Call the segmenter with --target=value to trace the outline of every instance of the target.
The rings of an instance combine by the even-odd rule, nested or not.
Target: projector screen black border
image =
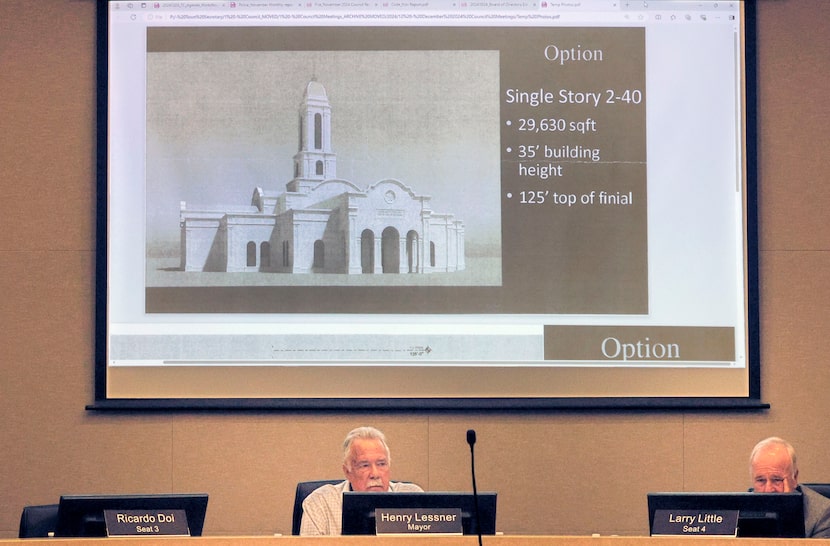
[[[97,33],[96,48],[96,78],[97,84],[96,107],[96,202],[95,325],[94,402],[85,406],[87,410],[107,412],[165,411],[169,412],[214,410],[231,411],[430,411],[557,411],[564,410],[587,411],[625,410],[634,411],[672,410],[723,411],[756,411],[770,409],[770,404],[762,401],[759,308],[758,225],[757,199],[757,123],[756,10],[754,2],[743,2],[746,25],[745,50],[746,104],[749,112],[746,118],[746,207],[747,295],[748,395],[744,397],[683,397],[523,398],[285,398],[154,398],[128,399],[110,398],[107,393],[107,287],[108,261],[107,236],[109,223],[107,167],[107,84],[108,80],[106,35],[108,26],[106,1],[96,2]]]

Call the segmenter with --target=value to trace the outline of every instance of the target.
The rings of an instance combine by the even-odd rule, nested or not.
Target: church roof
[[[313,80],[308,83],[305,93],[306,97],[310,99],[320,99],[327,100],[327,95],[325,89],[322,84]]]

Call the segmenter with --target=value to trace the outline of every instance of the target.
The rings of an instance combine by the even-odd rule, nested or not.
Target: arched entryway
[[[361,233],[361,243],[360,247],[361,257],[361,273],[374,273],[374,234],[371,230],[367,229]]]
[[[382,273],[400,273],[400,236],[398,231],[393,227],[388,227],[382,231],[381,251]]]
[[[418,233],[411,229],[407,234],[406,246],[407,264],[409,273],[417,273],[420,265],[418,246]]]

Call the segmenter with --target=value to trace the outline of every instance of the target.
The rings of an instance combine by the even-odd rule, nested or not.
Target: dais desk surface
[[[62,546],[98,546],[105,542],[107,546],[136,546],[140,544],[162,544],[166,546],[351,546],[440,546],[476,546],[478,542],[477,536],[387,536],[378,537],[356,536],[325,537],[268,536],[223,536],[179,537],[113,538],[88,538],[6,539],[0,540],[0,546],[47,544],[58,544]],[[778,546],[808,543],[812,546],[830,546],[830,539],[789,539],[692,537],[583,536],[499,535],[482,537],[483,546],[665,546],[679,544],[683,546]]]

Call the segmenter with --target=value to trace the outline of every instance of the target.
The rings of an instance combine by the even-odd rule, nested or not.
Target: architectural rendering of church
[[[331,149],[331,107],[324,87],[315,80],[307,84],[300,110],[300,149],[294,157],[294,178],[286,184],[286,192],[276,192],[255,188],[250,206],[235,207],[189,208],[185,202],[180,204],[181,268],[185,271],[205,271],[351,274],[456,272],[465,269],[465,235],[463,223],[452,215],[433,212],[430,206],[431,197],[417,194],[408,186],[395,179],[382,180],[362,189],[351,182],[336,178],[336,155]]]

